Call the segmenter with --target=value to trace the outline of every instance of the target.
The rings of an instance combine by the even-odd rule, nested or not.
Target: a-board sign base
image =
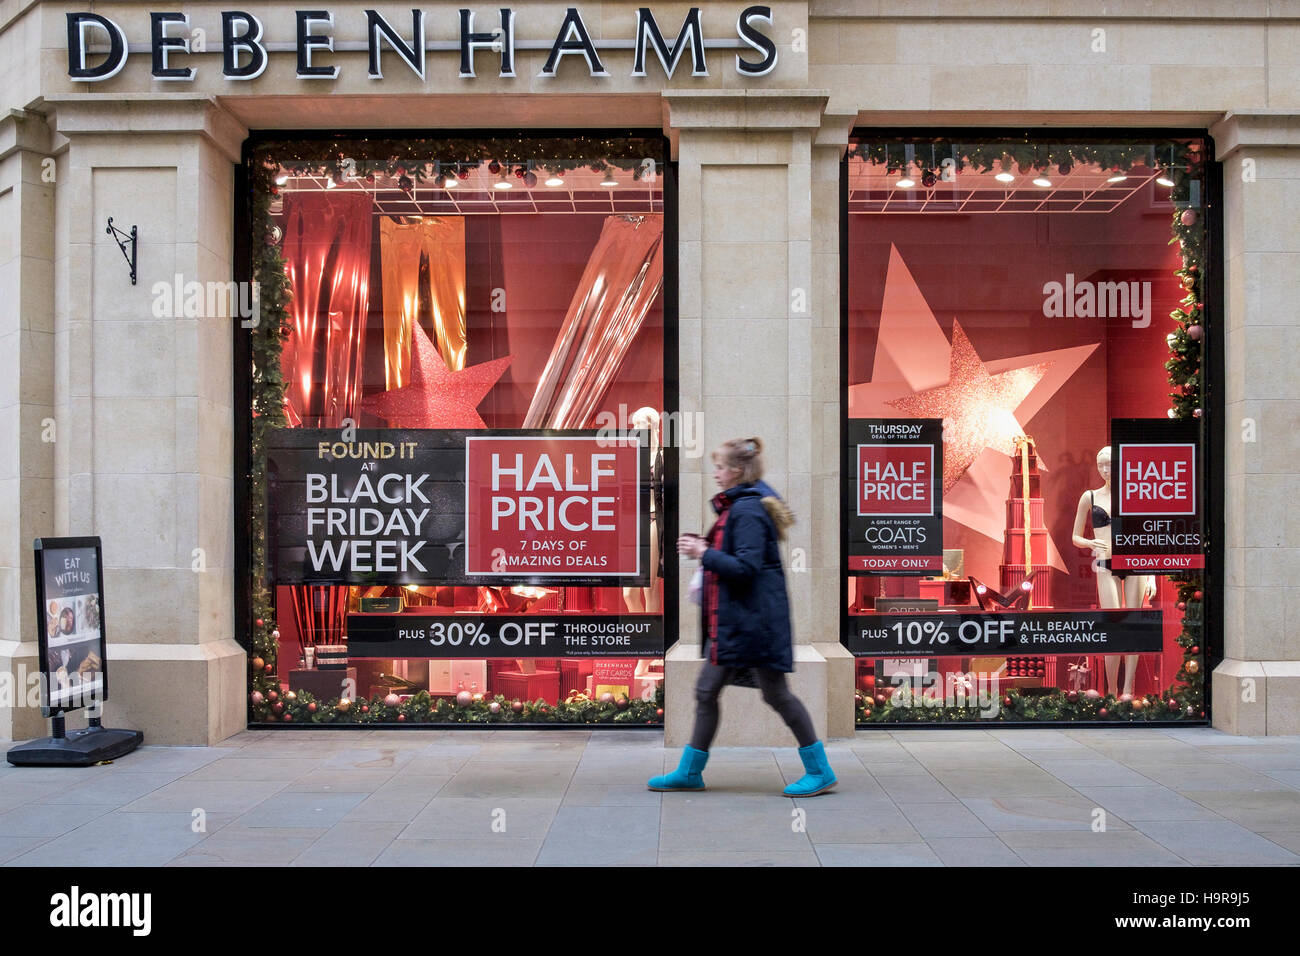
[[[81,730],[69,732],[66,736],[35,739],[11,748],[7,754],[8,762],[16,766],[88,766],[105,761],[116,759],[136,749],[143,742],[143,732],[134,730],[91,727]]]

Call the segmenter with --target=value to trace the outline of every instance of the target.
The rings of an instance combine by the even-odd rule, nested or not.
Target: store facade
[[[1,267],[8,365],[4,439],[12,448],[0,560],[0,673],[16,689],[36,670],[30,539],[54,533],[103,537],[113,713],[157,742],[212,743],[251,725],[638,726],[684,743],[701,659],[690,566],[671,553],[677,530],[702,530],[710,496],[708,450],[731,436],[763,436],[770,480],[797,513],[787,555],[797,648],[793,683],[825,737],[902,724],[1211,722],[1234,733],[1300,733],[1300,649],[1286,568],[1300,541],[1288,504],[1300,479],[1293,313],[1300,248],[1287,214],[1300,204],[1300,27],[1247,4],[1213,19],[989,2],[949,18],[894,4],[795,3],[652,7],[613,2],[504,8],[324,8],[31,4],[0,25],[8,113],[0,122]],[[752,693],[729,693],[718,743],[786,743],[786,730]],[[0,735],[35,736],[40,712],[18,700],[0,710]],[[120,249],[107,219],[139,237]]]

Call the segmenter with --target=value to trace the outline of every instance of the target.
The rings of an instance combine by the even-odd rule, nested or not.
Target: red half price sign
[[[466,575],[567,577],[581,575],[639,576],[640,572],[640,449],[635,439],[599,437],[466,436]]]

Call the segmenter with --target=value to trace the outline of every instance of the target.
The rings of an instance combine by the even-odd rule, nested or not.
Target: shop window
[[[664,440],[665,363],[673,334],[665,303],[665,175],[662,138],[588,135],[570,138],[257,140],[248,148],[249,272],[258,282],[258,308],[239,367],[248,402],[246,453],[247,624],[250,635],[250,723],[661,725],[666,619],[674,624],[675,557],[661,543],[672,540],[675,458]]]
[[[1206,384],[1214,347],[1207,213],[1212,213],[1207,140],[1195,138],[1089,141],[855,137],[846,160],[847,199],[844,415],[844,644],[855,656],[858,724],[1204,720],[1207,607],[1211,605],[1204,520],[1213,471]]]

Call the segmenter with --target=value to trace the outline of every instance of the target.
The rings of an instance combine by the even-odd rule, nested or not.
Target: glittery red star
[[[398,388],[369,396],[362,401],[363,409],[387,421],[390,427],[443,429],[460,428],[486,429],[486,424],[476,411],[478,405],[495,384],[513,358],[509,356],[452,372],[426,333],[417,326],[413,335],[414,351],[410,384]]]
[[[911,418],[944,418],[944,492],[951,490],[986,447],[1008,454],[1014,452],[1014,439],[1023,433],[1014,412],[1052,366],[1050,362],[990,374],[958,322],[954,321],[949,366],[949,384],[887,402]]]

